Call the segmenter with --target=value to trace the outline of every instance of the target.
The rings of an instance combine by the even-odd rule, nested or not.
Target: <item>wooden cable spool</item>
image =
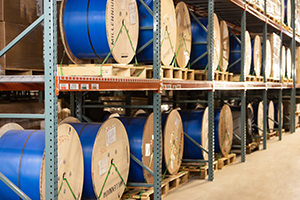
[[[46,193],[45,189],[46,185],[46,179],[45,172],[46,168],[45,153],[45,130],[23,130],[19,125],[13,124],[7,124],[0,129],[2,136],[0,139],[0,161],[1,159],[0,172],[2,173],[8,178],[31,199],[37,199],[46,200]],[[58,185],[60,189],[58,196],[58,200],[71,199],[81,199],[83,182],[83,154],[81,144],[77,132],[71,127],[66,124],[58,126],[57,147],[57,162]],[[1,199],[19,199],[19,197],[2,182],[0,182],[0,187]],[[75,197],[71,194],[74,193]]]
[[[273,101],[270,101],[268,105],[267,106],[267,112],[268,120],[267,127],[269,131],[273,131],[274,130],[274,126],[275,122],[274,124],[275,116],[275,110]]]
[[[176,16],[175,11],[174,4],[173,0],[165,0],[161,2],[161,31],[160,29],[161,35],[161,61],[163,65],[170,65],[173,59],[176,45],[177,33]],[[137,4],[138,4],[140,25],[138,48],[142,47],[146,44],[153,39],[153,29],[148,27],[153,27],[153,17],[143,5],[138,1]],[[151,44],[146,47],[140,52],[137,53],[137,57],[139,62],[148,63],[152,64],[154,55],[153,50],[153,41]],[[153,0],[144,1],[152,11],[153,9]],[[154,41],[155,42],[159,41]]]
[[[208,107],[204,109],[192,110],[187,110],[179,111],[180,114],[182,119],[183,124],[183,128],[186,134],[188,135],[197,142],[205,149],[208,151]],[[193,143],[189,140],[185,138],[184,145],[184,149],[183,158],[186,159],[199,159],[208,160],[208,155],[204,150],[200,149]]]
[[[279,123],[279,116],[280,114],[279,105],[278,103],[274,103],[274,120],[278,123]],[[281,122],[283,125],[283,119],[284,111],[283,113],[284,107],[282,102],[281,104]],[[274,123],[274,128],[278,128],[278,125],[279,124]]]
[[[60,126],[66,125],[75,129],[79,136],[82,146],[84,158],[84,171],[85,181],[83,187],[83,199],[101,199],[116,200],[121,198],[124,191],[127,180],[129,170],[130,156],[129,144],[126,131],[122,123],[117,118],[111,118],[102,123],[74,123],[64,124]]]
[[[73,117],[68,117],[64,119],[58,124],[60,125],[66,123],[80,123],[80,122],[77,118]]]
[[[229,65],[235,64],[229,68],[229,71],[235,73],[240,74],[241,72],[241,36],[239,35],[235,36],[231,35],[230,38],[230,50]],[[248,31],[246,31],[245,34],[245,65],[244,72],[247,76],[250,72],[251,64],[252,53],[251,40],[250,35]]]
[[[261,75],[262,57],[262,52],[260,36],[258,35],[257,34],[252,42],[252,57],[251,68],[250,73],[253,74],[253,71],[257,77]]]
[[[176,174],[178,172],[181,165],[181,161],[183,153],[184,147],[184,141],[183,126],[180,114],[177,110],[172,110],[170,113],[162,114],[161,120],[162,119],[163,141],[163,156],[162,169],[163,173],[167,170],[168,173],[172,175]]]
[[[254,131],[255,133],[260,135],[261,137],[263,134],[264,125],[263,122],[264,113],[263,109],[264,111],[263,101],[262,101],[257,104],[252,104],[254,115],[254,125],[258,127],[259,128],[254,127]]]
[[[227,156],[230,152],[232,143],[233,133],[233,122],[232,113],[230,108],[228,105],[224,105],[221,109],[216,108],[215,111],[214,124],[215,122],[215,152],[218,153],[222,153],[223,156]]]
[[[220,22],[220,29],[221,47],[221,59],[220,68],[222,72],[226,72],[228,67],[229,60],[230,46],[229,36],[228,27],[226,21],[224,21],[224,20]]]
[[[274,33],[272,33],[270,39],[271,46],[272,52],[272,62],[271,67],[272,65],[271,73],[271,77],[278,79],[280,79],[280,55],[281,41],[280,36]]]
[[[184,2],[179,2],[176,7],[175,14],[176,12],[177,28],[177,38],[175,52],[175,56],[178,52],[177,58],[176,56],[177,63],[180,68],[186,68],[187,65],[190,59],[191,47],[192,38],[191,31],[191,21],[190,17],[189,10]],[[184,42],[183,40],[184,37]]]
[[[289,79],[293,78],[292,77],[292,63],[291,52],[290,48],[287,48],[286,55],[286,77]]]
[[[267,38],[266,43],[266,63],[265,67],[263,64],[262,67],[262,71],[261,69],[262,75],[264,71],[265,73],[266,78],[269,78],[271,76],[272,62],[272,51],[270,42]]]
[[[282,46],[281,61],[281,77],[284,78],[285,78],[286,70],[286,50],[285,46]]]
[[[204,69],[207,67],[208,61],[208,57],[206,54],[204,57],[203,55],[208,52],[208,44],[207,42],[208,38],[208,34],[207,32],[209,28],[208,25],[208,18],[206,17],[200,17],[202,18],[198,18],[198,19],[204,26],[207,30],[207,31],[202,28],[195,19],[192,18],[192,24],[191,22],[192,32],[192,42],[191,63],[191,68],[194,69]],[[214,13],[214,55],[213,66],[213,70],[217,69],[220,61],[221,49],[220,29],[218,17]],[[201,55],[203,58],[199,59]]]
[[[71,61],[77,64],[90,62],[91,59],[104,59],[112,49],[112,57],[120,64],[128,64],[134,58],[138,39],[139,23],[137,6],[135,0],[122,1],[106,0],[96,1],[84,0],[80,1],[72,0],[62,0],[60,12],[60,19],[59,23],[62,37],[62,40],[65,50]],[[128,38],[127,33],[124,28],[120,33],[122,25],[126,25],[130,39]],[[116,41],[119,31],[120,34],[117,43]]]
[[[252,143],[254,138],[253,133],[253,119],[254,115],[253,112],[253,108],[251,104],[248,104],[246,108],[246,144],[248,144]],[[231,106],[232,113],[233,119],[233,133],[241,138],[241,107],[235,107]],[[241,143],[242,142],[234,137],[233,138],[233,143],[237,145],[240,145]]]
[[[151,170],[154,170],[153,157],[154,138],[153,131],[153,113],[149,114],[141,114],[136,117],[120,117],[119,119],[123,124],[126,128],[130,145],[130,152],[140,161]],[[140,182],[153,183],[154,179],[148,172],[132,159],[131,158],[129,172],[128,181],[133,182]]]

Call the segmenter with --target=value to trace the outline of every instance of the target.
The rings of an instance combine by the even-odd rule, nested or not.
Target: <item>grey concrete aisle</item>
[[[163,200],[184,200],[182,199],[191,200],[300,200],[300,129],[297,129],[296,134],[285,134],[283,137],[283,141],[278,141],[278,137],[267,141],[267,150],[260,150],[246,156],[246,163],[240,163],[240,158],[238,157],[236,163],[219,171],[215,171],[215,180],[212,182],[200,180],[196,177],[192,178],[189,182],[168,194]]]

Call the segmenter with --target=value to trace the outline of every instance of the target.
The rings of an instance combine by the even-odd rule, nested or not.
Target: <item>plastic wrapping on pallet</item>
[[[251,4],[255,5],[257,1],[258,0],[248,0],[247,3],[248,1],[250,5]]]
[[[280,78],[280,55],[281,41],[280,36],[274,33],[273,32],[270,38],[272,53],[272,62],[271,77],[278,79]]]
[[[268,0],[267,2],[266,0],[267,11],[267,15],[268,15],[274,18],[275,7],[275,3],[274,0]]]

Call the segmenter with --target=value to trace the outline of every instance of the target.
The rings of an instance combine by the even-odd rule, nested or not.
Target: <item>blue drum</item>
[[[208,108],[200,110],[189,110],[179,111],[180,114],[182,119],[183,127],[184,132],[194,140],[199,143],[202,147],[208,150]],[[208,154],[204,152],[204,151],[200,149],[193,143],[189,140],[185,138],[184,143],[184,149],[183,158],[186,159],[199,159],[208,160]]]
[[[67,53],[73,62],[79,62],[79,60],[100,59],[105,59],[112,49],[112,56],[118,63],[125,64],[129,63],[134,56],[138,40],[138,14],[136,2],[123,2],[111,0],[64,0],[62,3],[62,13],[61,30],[64,45]],[[129,37],[126,35],[128,30]]]
[[[161,40],[161,58],[162,64],[166,65],[170,65],[172,61],[175,54],[176,41],[177,37],[177,33],[176,16],[175,11],[174,4],[172,0],[165,0],[161,2],[161,31],[160,29],[162,39]],[[137,1],[139,13],[139,21],[140,27],[138,47],[137,55],[138,61],[144,63],[148,64],[152,64],[153,62],[153,17],[145,7],[138,1]],[[153,0],[146,0],[144,1],[153,12]]]
[[[229,66],[229,71],[233,73],[240,74],[241,72],[241,36],[239,35],[233,36],[235,35],[231,35],[230,38],[230,47]],[[252,50],[251,43],[251,39],[249,34],[247,30],[245,33],[245,66],[244,71],[245,69],[245,75],[249,75],[251,66]]]
[[[79,136],[82,145],[84,161],[84,178],[83,193],[82,195],[83,199],[107,199],[105,198],[113,199],[118,199],[123,194],[128,177],[130,158],[129,144],[126,131],[122,123],[117,118],[111,118],[102,123],[69,123],[69,125],[75,129]],[[118,188],[114,186],[118,184]],[[110,189],[114,187],[114,191]]]
[[[208,42],[207,44],[208,37],[207,33],[208,29],[208,18],[206,17],[202,17],[197,20],[193,18],[191,19],[192,43],[192,47],[191,56],[190,60],[192,69],[207,69],[208,67]],[[219,21],[216,15],[214,15],[214,48],[215,50],[214,55],[213,66],[213,70],[217,69],[220,63],[220,55],[221,45]],[[202,27],[197,21],[199,20],[200,22],[204,27]]]
[[[278,103],[274,103],[274,118],[275,122],[279,123],[279,114],[280,110],[279,109],[279,105]],[[281,104],[281,122],[283,126],[283,104]],[[274,128],[277,128],[277,130],[279,126],[278,125],[278,124],[274,123]]]
[[[30,198],[35,200],[42,199],[46,199],[45,188],[45,151],[45,130],[20,130],[12,129],[5,132],[0,139],[0,172],[16,185],[21,190]],[[71,128],[64,124],[58,130],[58,184],[61,189],[58,195],[59,199],[75,199],[64,179],[66,179],[77,199],[81,199],[83,182],[83,158],[81,145],[77,134],[74,129],[68,129]],[[0,189],[1,199],[11,200],[20,198],[13,191],[0,180]]]
[[[153,171],[154,166],[153,163],[153,147],[154,143],[153,130],[153,114],[148,115],[140,117],[140,116],[134,118],[128,117],[120,117],[118,118],[123,124],[126,128],[130,145],[130,152],[146,166]],[[149,183],[153,183],[153,176],[152,176],[138,164],[132,159],[130,161],[130,165],[128,181],[130,182]]]

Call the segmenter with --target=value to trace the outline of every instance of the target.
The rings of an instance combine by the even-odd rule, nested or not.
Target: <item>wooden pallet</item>
[[[282,135],[286,134],[285,133],[285,129],[282,129]],[[279,131],[276,131],[276,136],[279,136]]]
[[[185,68],[176,68],[172,66],[162,66],[161,69],[161,78],[164,79],[169,79],[186,80],[194,80],[194,70],[189,69]],[[146,70],[146,78],[153,78],[153,67],[151,66],[143,66]]]
[[[5,69],[0,70],[0,74],[3,75],[19,75],[23,76],[32,75],[44,75],[44,70],[42,69],[14,69],[7,68]]]
[[[258,142],[253,142],[249,144],[246,146],[246,154],[250,154],[254,152],[255,151],[259,150],[259,146],[260,147]]]
[[[258,6],[254,6],[255,9],[259,12],[263,14],[264,14],[264,10],[263,10],[259,7]]]
[[[246,76],[246,81],[249,82],[264,82],[264,77],[262,76],[255,76],[250,75]],[[240,75],[236,74],[237,75],[233,75],[232,81],[235,82],[240,82]]]
[[[293,83],[293,79],[289,79],[285,78],[283,79],[283,83]]]
[[[162,197],[166,196],[168,193],[174,190],[184,184],[188,182],[189,174],[189,172],[185,171],[184,172],[180,172],[175,175],[169,175],[162,181],[161,185]],[[136,199],[145,200],[153,200],[154,198],[154,190],[153,188],[145,187],[146,188],[138,187],[127,187],[128,191],[125,191],[125,192],[122,197],[122,200],[138,200]]]
[[[223,72],[216,70],[214,72],[214,81],[232,81],[233,73],[225,72]],[[207,81],[208,79],[208,71],[202,70],[195,70],[194,73],[195,76],[194,80]]]
[[[198,163],[182,163],[181,170],[185,171],[189,171],[190,172],[190,176],[197,175],[199,172],[200,174],[200,179],[206,179],[208,176],[208,164]],[[215,172],[218,168],[218,162],[216,161],[213,162],[214,170]]]
[[[224,157],[217,160],[218,162],[218,169],[220,170],[234,163],[236,159],[236,154],[234,153],[232,153]]]
[[[268,77],[270,78],[267,78],[267,82],[271,82],[278,83],[280,82],[280,79],[276,79],[272,77]]]
[[[267,135],[267,139],[270,139],[276,136],[277,135],[277,131],[270,131],[272,132],[268,132]]]
[[[70,65],[61,65],[63,66],[58,65],[57,68],[58,75],[75,76],[84,76],[104,77],[108,77],[106,78],[112,77],[133,78],[146,78],[146,68],[144,67],[139,67],[132,65],[109,64],[104,64],[102,67],[102,76],[101,75],[101,64],[74,64]]]

